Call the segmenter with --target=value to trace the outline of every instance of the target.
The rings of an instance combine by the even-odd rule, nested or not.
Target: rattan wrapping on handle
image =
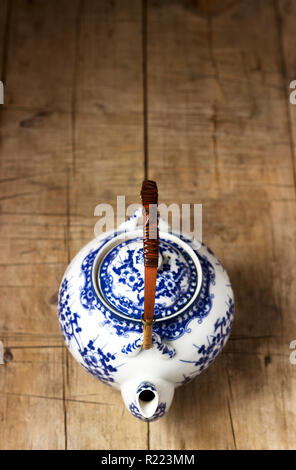
[[[154,312],[158,256],[158,215],[157,211],[158,197],[158,192],[156,182],[149,180],[145,180],[142,185],[141,195],[143,207],[143,241],[144,255],[145,277],[144,310],[142,321],[143,321],[143,331],[144,335],[143,342],[143,349],[149,349],[152,345],[152,326],[154,318]]]
[[[145,267],[149,266],[153,267],[157,267],[158,261],[158,214],[157,212],[158,196],[157,186],[155,182],[150,180],[148,180],[143,182],[142,187],[141,194],[143,206],[144,206],[143,211],[143,226],[144,234],[143,232],[144,255],[144,263]]]

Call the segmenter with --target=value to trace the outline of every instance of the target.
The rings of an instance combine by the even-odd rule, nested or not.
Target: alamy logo
[[[174,232],[178,232],[195,242],[202,242],[202,204],[180,204],[173,203],[168,206],[162,203],[157,206],[154,204],[149,204],[149,217],[151,221],[158,210],[161,221],[161,231],[170,231],[171,227]],[[126,207],[126,203],[125,196],[121,195],[117,197],[117,207],[115,211],[111,204],[103,203],[97,205],[94,211],[94,215],[101,218],[95,223],[94,232],[96,237],[105,231],[112,231],[117,227],[128,232],[133,225],[132,221],[133,219],[135,224],[133,229],[136,229],[137,218],[141,219],[140,215],[142,206],[139,204],[131,204]],[[125,223],[126,217],[131,217],[130,222]],[[156,237],[149,233],[149,238],[153,239]],[[171,215],[171,223],[168,222]]]
[[[4,86],[2,81],[0,81],[0,104],[4,104]]]

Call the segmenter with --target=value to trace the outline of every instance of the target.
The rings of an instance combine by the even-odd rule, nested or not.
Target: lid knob
[[[149,349],[152,345],[152,326],[154,322],[154,312],[156,285],[158,258],[158,253],[159,249],[158,244],[158,215],[157,211],[158,195],[157,185],[155,181],[145,180],[142,184],[141,195],[143,207],[143,241],[144,255],[145,277],[144,306],[144,313],[142,317],[144,338],[143,339],[143,349]]]

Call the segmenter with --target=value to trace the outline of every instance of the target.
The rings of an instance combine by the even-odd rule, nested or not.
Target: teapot
[[[120,391],[125,404],[133,416],[144,421],[153,421],[163,416],[171,406],[175,389],[192,380],[207,368],[222,350],[229,336],[234,316],[234,297],[227,272],[212,251],[204,244],[183,233],[173,231],[166,221],[157,215],[157,187],[155,181],[143,181],[142,194],[143,208],[137,209],[133,215],[115,230],[102,233],[82,248],[69,265],[63,277],[59,291],[58,312],[59,323],[66,344],[74,358],[91,374],[104,383]],[[148,206],[155,209],[157,216],[152,217],[153,211],[148,212]]]

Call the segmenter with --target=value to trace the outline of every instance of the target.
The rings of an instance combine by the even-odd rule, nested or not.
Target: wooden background
[[[290,342],[296,338],[296,263],[295,140],[296,107],[289,103],[289,83],[296,78],[296,1],[284,0],[199,1],[189,0],[111,0],[0,0],[0,76],[5,85],[5,105],[1,106],[0,191],[0,336],[5,348],[5,365],[0,365],[0,448],[8,449],[291,449],[296,447],[296,366],[290,363]],[[125,408],[119,393],[98,382],[81,368],[66,350],[59,330],[56,313],[57,293],[62,275],[71,258],[93,235],[95,206],[104,201],[115,205],[117,195],[126,194],[127,203],[137,202],[141,181],[145,176],[158,181],[161,203],[203,203],[203,239],[226,265],[233,283],[236,300],[236,317],[231,337],[225,350],[212,367],[195,381],[177,390],[173,405],[167,416],[150,425],[133,418]]]

